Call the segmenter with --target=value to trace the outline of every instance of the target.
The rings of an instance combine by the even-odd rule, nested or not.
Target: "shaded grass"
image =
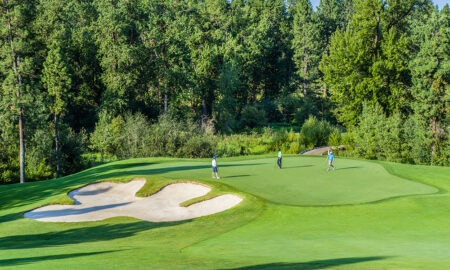
[[[34,263],[44,261],[53,260],[70,259],[74,259],[78,257],[85,256],[89,256],[98,255],[111,252],[117,252],[113,250],[114,251],[92,252],[75,253],[65,254],[55,255],[39,256],[35,257],[17,258],[10,259],[0,260],[0,267],[5,266],[15,266]]]
[[[323,260],[312,261],[300,263],[273,263],[263,264],[233,268],[229,268],[226,270],[241,270],[278,269],[282,270],[285,269],[304,269],[308,270],[319,269],[324,269],[332,267],[337,266],[347,265],[357,263],[370,261],[381,260],[385,259],[386,257],[379,256],[377,257],[360,257],[342,258]]]

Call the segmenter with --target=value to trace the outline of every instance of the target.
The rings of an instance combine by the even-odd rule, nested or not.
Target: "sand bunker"
[[[121,183],[103,182],[91,184],[69,192],[69,196],[75,201],[75,205],[51,205],[38,208],[24,214],[25,217],[36,220],[50,222],[71,222],[96,221],[118,216],[127,216],[149,221],[154,222],[163,222],[184,220],[209,215],[223,211],[236,205],[243,200],[239,196],[228,194],[219,196],[183,208],[179,204],[186,201],[206,194],[212,189],[203,185],[188,183],[176,183],[168,185],[155,194],[148,197],[136,197],[135,194],[145,183],[146,179],[136,179],[127,183]]]

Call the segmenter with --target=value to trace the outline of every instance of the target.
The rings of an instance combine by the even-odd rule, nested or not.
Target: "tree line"
[[[84,167],[83,156],[90,151],[113,151],[114,134],[126,127],[127,119],[145,119],[151,123],[168,123],[168,115],[176,122],[198,127],[182,127],[196,139],[202,131],[217,134],[233,134],[276,123],[300,127],[311,116],[344,128],[362,131],[370,113],[409,123],[421,132],[416,138],[428,138],[420,151],[426,151],[419,163],[448,164],[448,84],[450,79],[449,44],[450,25],[448,4],[439,11],[429,0],[322,0],[315,10],[308,0],[206,0],[5,0],[0,3],[0,183],[43,179],[75,172]],[[147,154],[165,155],[163,150],[152,149]],[[199,138],[193,145],[206,146]]]

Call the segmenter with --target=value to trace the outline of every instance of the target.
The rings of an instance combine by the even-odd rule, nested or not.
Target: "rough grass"
[[[450,169],[338,158],[336,165],[347,170],[327,172],[324,158],[291,157],[284,159],[286,170],[278,171],[274,165],[276,160],[265,157],[218,159],[220,182],[211,180],[210,160],[156,159],[135,159],[105,164],[74,175],[55,180],[0,187],[0,267],[8,269],[264,269],[444,269],[450,262],[448,214],[450,210]],[[123,217],[95,222],[71,223],[44,223],[23,218],[23,212],[42,205],[52,203],[72,203],[66,192],[89,183],[100,181],[128,181],[136,177],[148,179],[146,184],[137,194],[141,196],[152,194],[167,184],[178,181],[194,181],[213,187],[212,191],[202,198],[183,203],[189,204],[225,193],[233,193],[244,197],[244,201],[230,210],[206,217],[180,222],[154,223]],[[341,187],[342,196],[336,196],[335,190]]]

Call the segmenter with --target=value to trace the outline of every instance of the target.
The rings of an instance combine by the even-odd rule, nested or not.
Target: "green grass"
[[[0,187],[0,268],[11,269],[271,269],[444,269],[450,264],[450,228],[449,224],[450,202],[450,168],[419,166],[338,158],[335,171],[326,172],[327,165],[323,157],[288,157],[283,160],[285,169],[277,170],[274,158],[263,156],[218,159],[219,172],[223,178],[218,182],[211,179],[210,160],[196,160],[163,158],[126,160],[103,165],[60,179]],[[230,210],[206,217],[186,221],[165,223],[152,223],[125,217],[119,217],[97,222],[71,223],[46,223],[23,218],[23,212],[48,203],[72,203],[66,192],[88,183],[105,180],[116,181],[128,181],[136,177],[143,177],[149,180],[137,194],[143,196],[152,194],[168,183],[176,181],[197,181],[213,187],[212,193],[185,204],[227,193],[238,194],[244,198],[243,202]]]

